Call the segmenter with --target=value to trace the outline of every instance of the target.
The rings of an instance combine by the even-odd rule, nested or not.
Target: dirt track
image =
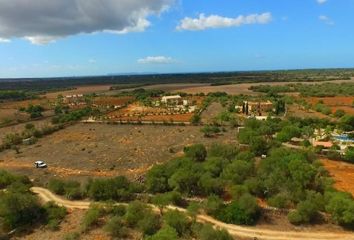
[[[226,229],[230,234],[236,237],[264,240],[330,240],[334,239],[347,240],[354,240],[354,233],[347,232],[345,233],[321,232],[306,232],[284,231],[279,231],[262,229],[258,229],[255,227],[251,227],[239,226],[228,224],[223,223],[205,215],[198,215],[197,217],[198,221],[210,223],[217,227]],[[88,209],[91,203],[92,202],[86,201],[71,201],[63,199],[53,194],[48,190],[43,188],[33,187],[31,190],[39,196],[44,202],[53,201],[59,205],[64,206],[71,209]],[[180,211],[186,212],[186,210],[182,208],[172,207],[174,206],[168,206],[169,209],[176,209]],[[157,211],[158,211],[158,208],[152,207]]]

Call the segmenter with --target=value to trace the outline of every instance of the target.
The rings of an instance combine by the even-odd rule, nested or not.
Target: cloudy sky
[[[176,72],[223,71],[246,70],[281,69],[336,67],[354,67],[354,0],[201,0],[50,0],[0,0],[0,77],[40,77],[63,76],[96,75],[117,73],[144,72],[157,72],[161,73]]]

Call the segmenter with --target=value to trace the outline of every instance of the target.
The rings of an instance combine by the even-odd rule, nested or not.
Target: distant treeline
[[[129,84],[157,84],[180,83],[209,83],[214,85],[250,82],[278,82],[325,81],[343,79],[349,79],[354,76],[354,69],[320,69],[318,70],[305,70],[271,71],[239,72],[198,73],[178,74],[162,74],[140,75],[101,76],[89,77],[77,77],[55,78],[20,79],[0,79],[0,89],[5,90],[45,91],[57,89],[67,88],[84,85],[93,85],[110,84],[114,85]]]
[[[312,85],[304,84],[290,84],[283,86],[275,86],[267,85],[251,86],[250,89],[256,92],[261,92],[270,94],[273,93],[280,93],[299,92],[302,96],[311,97],[323,97],[346,96],[354,96],[354,83],[342,83],[338,84],[334,83],[324,83],[322,84],[310,84]]]

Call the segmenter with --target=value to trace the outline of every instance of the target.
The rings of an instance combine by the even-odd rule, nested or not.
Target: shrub
[[[334,192],[332,193],[326,193],[327,203],[325,207],[326,211],[330,213],[333,220],[337,223],[350,228],[353,228],[354,224],[354,201],[352,197],[348,194],[340,192]]]
[[[86,187],[88,196],[96,201],[114,200],[118,201],[122,201],[131,200],[133,196],[134,187],[124,176],[120,176],[115,178],[109,179],[97,179],[89,182]]]
[[[168,225],[166,225],[157,232],[157,233],[150,237],[147,237],[146,240],[175,240],[179,239],[178,236],[178,234],[175,229]]]
[[[198,231],[197,233],[198,239],[203,240],[233,240],[233,239],[226,230],[224,230],[214,229],[211,225],[207,224],[208,225],[202,225],[202,226]]]
[[[299,212],[295,210],[296,211],[293,211],[288,214],[288,218],[289,222],[295,225],[298,225],[302,223],[303,221],[303,219]]]
[[[51,202],[48,203],[44,205],[44,209],[46,213],[46,219],[48,228],[52,230],[58,230],[61,222],[65,217],[67,213],[66,209],[64,207],[60,207],[55,204]]]
[[[345,157],[344,157],[346,161],[354,163],[354,147],[348,147],[345,153]]]
[[[15,228],[36,223],[42,219],[44,212],[37,201],[36,197],[28,193],[10,192],[5,193],[1,194],[0,201],[0,218],[2,218],[4,227],[8,230],[11,230]]]
[[[120,239],[121,238],[125,238],[127,235],[127,229],[124,225],[124,221],[120,218],[122,217],[115,216],[111,218],[104,227],[104,230],[109,233],[109,234],[112,238],[116,238]]]
[[[137,226],[138,224],[138,229],[145,235],[152,235],[158,231],[161,225],[159,216],[152,212],[153,211],[148,211],[144,214],[143,218],[138,221]]]
[[[50,179],[47,186],[49,190],[56,194],[60,195],[64,195],[65,191],[64,189],[65,185],[64,181],[57,179]]]
[[[194,160],[194,161],[201,162],[205,161],[205,160],[207,156],[207,151],[204,145],[202,144],[197,144],[187,147],[184,148],[184,152],[186,156]]]
[[[156,165],[151,168],[147,174],[146,181],[146,185],[149,192],[156,193],[162,193],[168,191],[169,191],[168,178],[166,171],[166,165]]]
[[[255,198],[250,195],[246,194],[247,195],[242,196],[239,201],[233,201],[229,204],[224,207],[220,213],[218,213],[217,218],[227,223],[238,224],[250,225],[255,224],[258,219],[259,215],[259,209]]]
[[[175,229],[179,236],[181,236],[185,234],[188,234],[189,226],[190,228],[190,222],[185,214],[182,213],[176,210],[172,210],[174,211],[169,211],[164,214],[163,218],[164,222],[170,226]]]
[[[80,238],[80,233],[76,232],[70,232],[72,233],[67,233],[64,237],[63,239],[66,240],[79,240]]]
[[[134,201],[129,204],[127,208],[127,211],[124,217],[125,217],[125,220],[128,225],[128,226],[133,227],[137,226],[138,223],[144,216],[148,211],[147,209],[148,209],[146,205],[138,201]]]
[[[90,206],[89,210],[86,212],[82,222],[82,227],[83,231],[87,231],[92,227],[99,224],[99,220],[103,213],[102,209],[96,206]]]
[[[291,203],[290,198],[287,193],[280,193],[276,195],[269,198],[267,202],[270,204],[268,205],[278,208],[285,208],[289,207],[290,203]]]
[[[208,197],[206,202],[204,204],[204,208],[207,214],[214,216],[223,208],[223,200],[217,196],[213,195]]]
[[[48,183],[48,189],[53,192],[59,195],[65,195],[65,197],[71,200],[80,199],[84,196],[83,195],[81,188],[81,184],[79,182],[75,181],[65,181],[67,182],[57,179],[51,179]]]
[[[6,188],[11,185],[16,183],[20,183],[24,185],[28,188],[31,184],[30,180],[27,177],[23,176],[17,176],[9,173],[9,172],[2,170],[0,170],[0,189],[2,189]]]

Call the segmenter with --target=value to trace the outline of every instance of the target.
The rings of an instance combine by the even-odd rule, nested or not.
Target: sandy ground
[[[354,197],[354,164],[347,163],[339,161],[334,161],[326,159],[322,159],[321,161],[326,169],[327,169],[335,181],[335,187],[339,190],[351,193]]]
[[[230,130],[223,135],[216,138],[204,138],[199,127],[190,126],[186,127],[174,126],[146,126],[93,124],[79,124],[72,126],[39,140],[37,144],[30,146],[20,146],[21,154],[16,154],[14,150],[10,150],[0,153],[0,168],[3,168],[27,175],[35,179],[46,180],[52,176],[71,177],[92,177],[124,175],[133,178],[141,175],[149,169],[154,164],[165,162],[176,156],[180,155],[185,145],[196,143],[203,143],[209,145],[215,142],[222,142],[226,143],[235,142],[235,130]],[[49,165],[48,169],[42,170],[38,170],[33,167],[33,162],[38,160],[44,160]]]

